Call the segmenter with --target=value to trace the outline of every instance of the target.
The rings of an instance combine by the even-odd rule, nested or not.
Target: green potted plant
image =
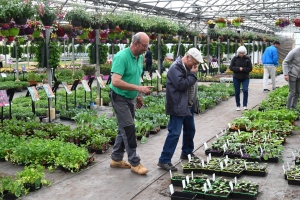
[[[93,66],[83,65],[81,69],[83,70],[85,75],[90,76],[94,76],[96,71],[96,70],[95,66]]]
[[[55,7],[51,6],[51,1],[47,0],[38,0],[36,5],[35,5],[37,12],[37,14],[41,20],[44,26],[51,26],[56,19],[63,19],[64,15],[61,11],[61,7]]]
[[[99,29],[101,24],[102,27],[101,28],[102,30],[106,30],[107,28],[107,24],[104,18],[103,17],[102,13],[98,12],[94,12],[90,13],[90,20],[91,28],[94,29]]]
[[[184,35],[187,31],[187,27],[183,24],[179,24],[178,27],[178,32],[177,32],[179,36]]]
[[[226,26],[226,22],[227,22],[224,18],[220,17],[216,19],[215,22],[219,28],[227,27]]]
[[[0,11],[1,9],[0,16],[0,23],[9,23],[11,19],[10,15],[7,11],[7,9],[6,11],[9,0],[2,0],[0,6]]]
[[[72,26],[75,27],[80,27],[82,23],[82,21],[87,19],[87,15],[85,9],[82,7],[73,7],[73,9],[67,12],[67,14],[65,16],[65,20],[69,21],[70,23],[71,21]]]
[[[242,22],[243,24],[244,20],[242,17],[236,17],[232,19],[232,23],[235,24],[233,25],[237,27],[241,25]]]
[[[115,14],[111,13],[107,14],[103,17],[106,19],[106,20],[108,24],[108,28],[112,30],[116,29],[117,24],[118,26],[117,21],[117,16]]]
[[[7,13],[6,16],[11,16],[14,20],[17,25],[22,25],[26,24],[27,20],[27,19],[31,19],[34,15],[35,13],[35,9],[32,2],[34,1],[30,0],[24,1],[22,0],[11,0],[5,5]]]
[[[36,84],[36,74],[33,72],[29,72],[28,75],[28,80],[30,85]]]

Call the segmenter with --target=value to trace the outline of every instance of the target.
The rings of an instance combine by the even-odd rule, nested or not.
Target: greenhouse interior
[[[0,0],[0,199],[48,200],[104,200],[109,199],[132,200],[190,200],[199,199],[222,200],[229,199],[286,200],[300,200],[300,175],[299,122],[300,106],[298,102],[300,87],[300,1],[252,0],[248,1],[218,0],[206,1],[200,0]]]

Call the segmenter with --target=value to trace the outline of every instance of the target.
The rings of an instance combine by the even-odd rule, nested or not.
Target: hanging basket
[[[27,18],[14,18],[15,23],[18,25],[25,25],[27,21]]]
[[[105,24],[101,24],[100,28],[102,29],[100,30],[107,30],[108,28],[108,24],[106,22]]]
[[[226,23],[220,22],[218,22],[216,23],[219,28],[221,28],[226,27]]]
[[[241,24],[241,22],[233,22],[233,25],[237,27],[239,27]]]
[[[109,29],[113,30],[116,29],[116,24],[110,23],[108,25]]]
[[[33,34],[31,35],[35,38],[36,38],[40,37],[41,31],[37,30],[34,30]]]
[[[71,21],[72,26],[75,27],[80,27],[81,26],[81,22],[82,21],[75,19]]]
[[[12,36],[17,36],[19,34],[20,30],[21,29],[15,28],[9,28],[8,31],[9,31],[9,35]]]
[[[7,37],[8,42],[13,42],[14,40],[14,36],[11,36]]]
[[[100,24],[93,24],[92,23],[91,28],[95,30],[97,29],[100,29]]]
[[[215,26],[215,24],[209,24],[209,28],[214,28]]]
[[[133,30],[133,25],[132,27],[131,25],[127,27],[127,31],[128,31],[132,32]]]
[[[296,22],[294,23],[296,27],[300,27],[300,22]]]
[[[81,26],[82,24],[82,28],[90,28],[90,23],[86,21],[82,21]]]
[[[123,25],[125,24],[121,25],[123,24],[119,25],[119,28],[122,30],[127,30],[128,26],[129,25]]]
[[[25,29],[20,29],[18,35],[21,36],[27,35],[26,34]]]
[[[52,26],[54,21],[54,20],[44,17],[42,17],[41,20],[43,25],[46,26]]]
[[[56,32],[56,35],[59,37],[63,37],[65,34],[64,29],[59,27]]]
[[[9,23],[11,21],[11,17],[6,17],[8,18],[0,18],[0,23]]]
[[[29,27],[24,29],[26,35],[32,35],[34,31],[34,28],[31,28]]]
[[[88,38],[90,39],[94,39],[96,36],[96,32],[94,31],[90,31],[88,34]]]
[[[0,33],[0,35],[5,37],[8,36],[9,36],[9,31],[7,30],[1,30]]]

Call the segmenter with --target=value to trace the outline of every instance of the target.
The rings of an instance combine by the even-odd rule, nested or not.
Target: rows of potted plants
[[[177,192],[176,195],[186,199],[190,194],[196,194],[195,199],[227,199],[231,198],[246,199],[256,199],[259,192],[259,184],[249,181],[233,179],[234,180],[229,180],[222,177],[217,177],[213,176],[212,178],[206,178],[204,176],[199,179],[192,177],[192,179],[188,181],[188,184],[183,188],[182,193]]]
[[[52,183],[51,182],[45,179],[44,167],[40,165],[35,165],[37,166],[26,166],[25,165],[24,170],[17,172],[15,176],[0,176],[0,198],[3,199],[14,199],[18,198],[22,195],[27,195],[29,191],[30,193],[39,189],[44,185],[49,185]]]

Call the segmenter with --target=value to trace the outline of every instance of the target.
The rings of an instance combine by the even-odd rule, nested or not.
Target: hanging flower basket
[[[14,40],[14,36],[11,36],[7,37],[8,42],[13,42]]]
[[[209,28],[214,28],[215,26],[215,24],[209,24]]]
[[[72,26],[75,27],[80,27],[81,26],[81,22],[82,21],[75,19],[71,21]]]
[[[50,18],[42,17],[41,20],[44,26],[52,26],[54,21],[55,20],[53,20]]]
[[[20,29],[18,34],[19,36],[23,36],[26,35],[25,30],[26,29]]]
[[[105,39],[108,37],[108,33],[106,32],[101,32],[100,34],[100,38]]]
[[[0,22],[1,24],[4,23],[9,23],[11,21],[11,17],[6,17],[8,18],[0,18]]]
[[[100,29],[100,24],[93,24],[92,23],[91,28],[95,30],[97,29]]]
[[[90,31],[88,34],[88,38],[90,39],[94,39],[96,36],[96,32],[94,31]]]
[[[60,27],[59,27],[56,32],[56,35],[59,37],[63,37],[65,34],[64,29]]]
[[[0,33],[0,35],[5,36],[3,37],[9,36],[9,31],[7,30],[1,30]]]
[[[100,26],[101,30],[107,30],[108,28],[108,24],[106,23],[104,24],[103,24]]]
[[[127,32],[128,31],[132,32],[133,30],[133,26],[129,25],[127,28]]]
[[[128,26],[124,24],[120,25],[119,24],[119,28],[122,30],[127,30],[127,28]]]
[[[82,21],[81,26],[82,24],[82,28],[90,28],[90,23],[86,21]]]
[[[8,29],[10,37],[11,36],[17,36],[19,34],[20,30],[20,29],[12,27],[13,28],[10,28]]]
[[[239,27],[241,24],[241,22],[233,22],[233,25],[237,27]]]
[[[34,31],[34,28],[31,28],[29,27],[24,29],[26,35],[32,35]]]
[[[113,30],[116,29],[116,24],[110,23],[108,25],[109,29]]]
[[[293,21],[296,27],[300,27],[300,17],[296,17]]]
[[[36,38],[40,37],[41,31],[35,29],[32,35],[35,39]]]
[[[220,22],[216,22],[217,26],[220,28],[226,27],[226,23]]]
[[[15,23],[18,25],[25,25],[27,21],[27,18],[14,18]]]

